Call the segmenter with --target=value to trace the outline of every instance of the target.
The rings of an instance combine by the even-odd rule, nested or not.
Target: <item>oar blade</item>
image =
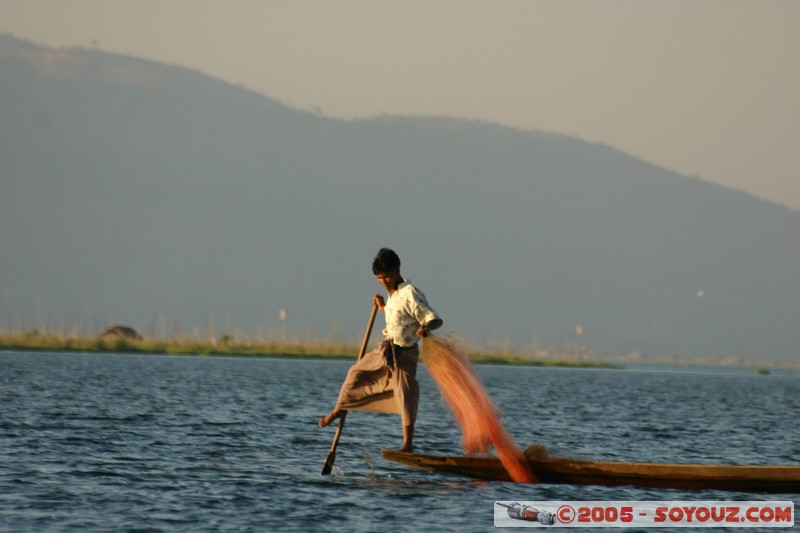
[[[328,455],[322,469],[321,474],[323,476],[331,474],[335,460],[336,451],[332,450]]]

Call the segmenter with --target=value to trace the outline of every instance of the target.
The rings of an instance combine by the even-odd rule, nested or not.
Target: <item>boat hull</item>
[[[800,493],[800,466],[743,466],[583,461],[560,458],[548,458],[528,461],[540,483],[617,486],[624,485],[659,488],[688,489],[708,489],[763,493]],[[493,457],[441,456],[410,453],[388,450],[383,450],[382,455],[386,460],[415,468],[482,479],[509,481],[509,477],[499,460]]]

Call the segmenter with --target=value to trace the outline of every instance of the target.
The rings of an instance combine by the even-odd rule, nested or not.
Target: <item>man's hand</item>
[[[375,295],[373,301],[373,305],[377,306],[380,311],[384,311],[385,303],[383,296],[379,295]]]
[[[421,324],[416,333],[421,337],[426,337],[430,334],[432,329],[437,329],[442,326],[443,322],[441,319],[436,319],[422,326]]]

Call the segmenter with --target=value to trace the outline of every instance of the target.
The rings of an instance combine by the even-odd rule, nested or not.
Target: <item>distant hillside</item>
[[[290,109],[273,100],[186,69],[90,50],[50,50],[0,35],[0,314],[6,325],[47,321],[52,325],[99,321],[128,323],[144,333],[206,327],[212,316],[217,334],[238,325],[254,335],[258,328],[319,337],[361,335],[373,295],[380,290],[370,271],[371,258],[380,246],[393,246],[404,260],[403,272],[422,287],[450,330],[472,339],[499,342],[508,338],[513,345],[584,343],[602,352],[797,358],[800,326],[800,213],[660,168],[608,147],[566,137],[459,120],[387,117],[352,122],[338,121]]]

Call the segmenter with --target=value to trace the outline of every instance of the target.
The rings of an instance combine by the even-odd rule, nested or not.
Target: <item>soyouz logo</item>
[[[794,503],[789,501],[555,501],[496,501],[494,507],[494,526],[499,527],[756,527],[760,528],[771,527],[791,528],[794,524]]]

